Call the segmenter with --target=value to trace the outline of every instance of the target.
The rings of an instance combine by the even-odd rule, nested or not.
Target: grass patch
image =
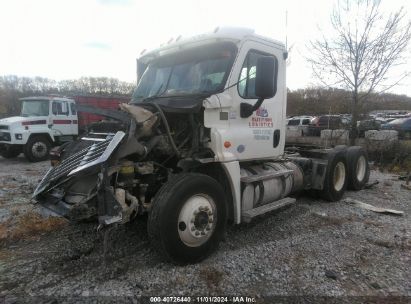
[[[58,217],[53,217],[43,218],[38,214],[34,212],[28,212],[14,219],[10,219],[5,222],[0,224],[0,241],[13,240],[27,239],[42,233],[49,232],[59,229],[67,225],[67,221],[65,219]]]
[[[206,282],[208,289],[212,289],[218,287],[221,282],[223,278],[223,272],[222,272],[217,269],[216,268],[207,266],[207,267],[202,268],[200,271],[200,277]]]
[[[379,166],[381,172],[386,172],[402,175],[411,172],[411,140],[404,141],[400,141],[396,144],[388,151],[382,152],[384,151],[379,152],[379,155],[370,156],[371,159],[375,159]]]

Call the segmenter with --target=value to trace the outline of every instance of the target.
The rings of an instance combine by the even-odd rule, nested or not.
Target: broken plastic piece
[[[369,210],[374,212],[388,214],[399,215],[403,215],[404,213],[405,212],[401,211],[390,209],[378,207],[372,206],[374,205],[367,204],[357,200],[349,198],[347,198],[343,201],[350,204],[352,204],[363,209]]]

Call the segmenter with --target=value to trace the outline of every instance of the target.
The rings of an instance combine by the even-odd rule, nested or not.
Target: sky
[[[287,85],[291,90],[319,84],[312,76],[311,68],[305,60],[308,50],[307,46],[309,41],[318,37],[320,33],[318,28],[327,29],[333,5],[333,0],[287,1],[263,0],[209,0],[205,1],[189,0],[8,0],[0,0],[0,75],[39,76],[58,80],[78,78],[82,76],[105,76],[131,82],[136,82],[136,59],[142,50],[155,48],[180,35],[186,37],[211,31],[218,26],[237,26],[255,29],[256,33],[285,42],[286,38],[291,49],[290,60],[287,70]],[[403,0],[382,0],[382,9],[387,12],[396,11],[403,5],[411,18],[411,1]],[[411,77],[402,81],[401,85],[390,90],[395,93],[411,95]],[[411,71],[411,60],[400,69]],[[411,45],[406,55],[411,54]]]

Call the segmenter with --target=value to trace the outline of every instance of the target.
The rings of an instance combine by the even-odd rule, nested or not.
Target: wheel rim
[[[184,244],[190,247],[197,247],[202,245],[210,238],[214,231],[216,226],[217,216],[216,207],[215,203],[211,197],[205,194],[199,194],[191,197],[185,202],[180,212],[177,225],[177,229],[181,240]]]
[[[338,162],[335,167],[334,174],[333,178],[334,188],[336,191],[340,191],[343,187],[345,182],[346,174],[345,166],[342,162]]]
[[[41,142],[35,142],[32,147],[31,152],[32,150],[32,155],[36,158],[42,158],[46,156],[47,152],[47,146],[45,143]]]
[[[362,154],[357,161],[356,172],[356,176],[358,181],[362,181],[364,179],[366,171],[366,160],[364,156]]]

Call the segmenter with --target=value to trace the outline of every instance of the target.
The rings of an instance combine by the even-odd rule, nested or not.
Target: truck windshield
[[[171,96],[188,96],[201,93],[212,93],[221,90],[224,86],[233,62],[236,50],[235,44],[227,43],[220,43],[205,47],[192,49],[188,51],[182,51],[175,54],[156,59],[149,64],[142,77],[133,95],[133,101],[140,101],[146,98],[159,96],[166,97]]]
[[[27,117],[36,116],[48,116],[49,114],[49,101],[47,100],[32,100],[28,101],[26,100],[22,102],[21,116]]]

